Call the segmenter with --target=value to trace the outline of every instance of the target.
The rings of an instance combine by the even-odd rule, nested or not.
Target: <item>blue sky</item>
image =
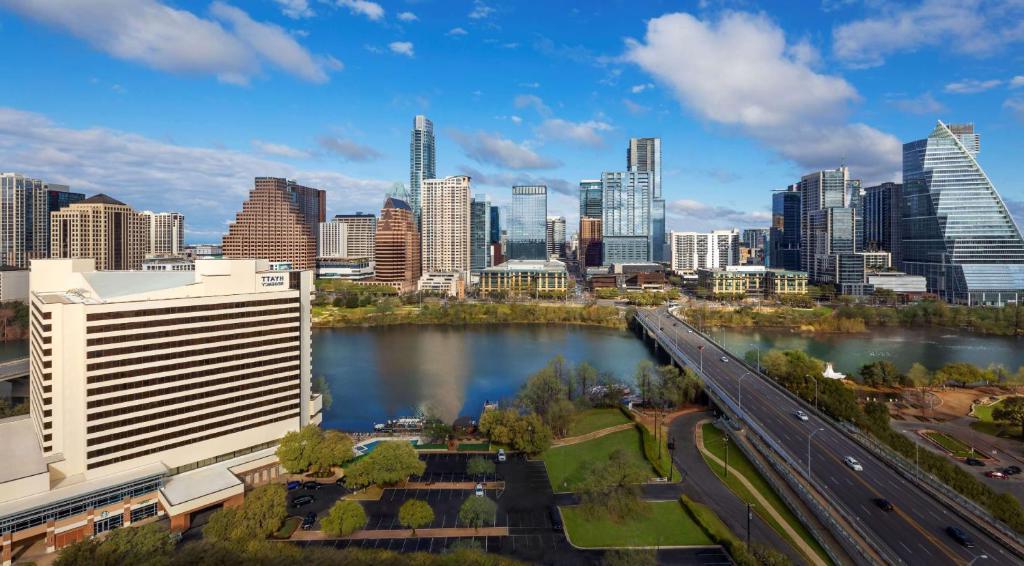
[[[870,182],[900,179],[901,142],[925,137],[937,121],[973,121],[982,135],[980,162],[1018,217],[1024,216],[1024,191],[1018,166],[1024,147],[1024,2],[836,0],[817,2],[715,2],[416,0],[268,0],[196,2],[161,0],[0,0],[0,61],[6,85],[0,92],[0,168],[69,184],[83,193],[105,192],[138,208],[185,212],[189,241],[218,241],[257,175],[284,176],[328,190],[329,213],[377,210],[393,182],[408,182],[408,132],[414,115],[423,112],[436,123],[438,175],[471,174],[475,191],[506,202],[513,182],[546,182],[550,188],[549,211],[576,220],[576,182],[624,167],[626,145],[631,135],[663,138],[664,182],[671,230],[767,226],[771,190],[784,187],[806,172],[847,162],[853,176]]]

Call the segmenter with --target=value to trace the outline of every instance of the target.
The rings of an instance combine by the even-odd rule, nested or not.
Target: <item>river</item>
[[[326,376],[334,402],[324,415],[324,427],[352,431],[369,431],[373,423],[422,411],[433,413],[449,422],[465,414],[477,419],[484,402],[513,397],[529,375],[541,368],[554,356],[560,354],[571,364],[586,361],[601,371],[610,373],[629,382],[638,361],[653,358],[646,345],[629,332],[595,327],[550,325],[488,325],[464,327],[423,326],[329,329],[315,329],[313,333],[313,374]]]

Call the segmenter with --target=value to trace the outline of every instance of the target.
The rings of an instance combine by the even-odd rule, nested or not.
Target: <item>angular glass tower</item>
[[[1024,292],[1024,243],[1020,231],[995,188],[976,160],[981,141],[972,124],[946,125],[940,121],[927,138],[903,145],[902,267],[907,273],[926,276],[928,290],[951,302],[998,305],[1019,300]]]
[[[603,260],[604,265],[623,263],[644,263],[652,261],[652,240],[651,236],[652,194],[653,190],[652,173],[644,171],[626,171],[624,172],[606,172],[602,174],[603,196],[603,220],[602,224]]]
[[[489,199],[486,195],[481,196],[477,195],[471,202],[470,237],[470,268],[474,273],[489,267],[490,256],[489,251],[491,206]]]
[[[659,262],[668,260],[665,256],[666,237],[665,230],[665,209],[666,205],[662,193],[661,138],[631,138],[627,152],[627,171],[651,172],[651,204],[650,208],[651,222],[650,236],[651,240],[651,254],[650,261]]]
[[[411,131],[410,144],[410,182],[409,189],[411,206],[418,224],[421,216],[421,189],[423,180],[436,178],[435,139],[432,121],[421,114],[414,117],[414,126]]]

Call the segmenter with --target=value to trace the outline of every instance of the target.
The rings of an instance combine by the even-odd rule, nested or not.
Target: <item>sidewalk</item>
[[[564,438],[555,440],[552,444],[552,448],[577,444],[598,438],[624,430],[634,428],[634,422],[629,422],[598,430],[578,436]]]
[[[465,490],[474,490],[478,482],[405,482],[401,487],[405,489],[442,489]],[[505,481],[491,481],[482,483],[484,490],[501,490],[505,489]]]
[[[320,530],[310,531],[297,530],[289,540],[294,541],[349,540],[420,538],[440,538],[486,536],[508,536],[510,530],[506,527],[483,527],[479,529],[467,528],[422,528],[415,531],[415,537],[411,529],[396,529],[364,530],[358,531],[349,536],[339,537],[332,537]]]

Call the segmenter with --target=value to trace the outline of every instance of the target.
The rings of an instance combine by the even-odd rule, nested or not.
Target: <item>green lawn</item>
[[[580,468],[581,463],[606,460],[613,451],[620,448],[633,453],[640,459],[645,460],[641,447],[639,430],[631,428],[577,444],[552,448],[540,455],[546,466],[551,484],[555,492],[571,491],[581,479]]]
[[[742,483],[737,480],[733,474],[734,470],[742,474],[800,536],[808,544],[823,558],[828,561],[828,557],[824,550],[761,475],[760,473],[739,449],[733,446],[729,448],[729,458],[730,476],[725,478],[725,468],[705,458],[707,465],[742,501],[756,504],[757,500]],[[720,459],[725,461],[725,452],[724,433],[712,424],[708,423],[703,425],[702,429],[705,448]],[[755,507],[755,512],[785,539],[791,539],[779,524],[769,513]]]
[[[971,457],[974,453],[969,445],[950,435],[945,433],[932,431],[922,433],[926,436],[937,443],[952,454],[955,457],[959,457],[964,458]]]
[[[577,436],[603,429],[631,422],[618,408],[603,408],[601,409],[592,409],[580,412],[575,417],[570,427],[568,436]]]
[[[291,536],[299,526],[302,520],[300,517],[295,516],[291,516],[287,518],[279,529],[271,537],[278,539],[289,539]]]
[[[994,436],[1024,440],[1020,426],[1001,422],[995,422],[992,417],[992,412],[1002,401],[989,405],[977,405],[974,410],[974,414],[979,420],[975,422],[972,422],[970,426],[977,431]]]
[[[457,448],[458,451],[490,451],[490,443],[460,443]]]
[[[588,519],[578,507],[561,507],[567,534],[573,543],[581,547],[609,547],[675,545],[709,545],[714,544],[705,532],[685,511],[679,502],[673,501],[647,503],[648,512],[640,518],[619,523],[606,519]]]

